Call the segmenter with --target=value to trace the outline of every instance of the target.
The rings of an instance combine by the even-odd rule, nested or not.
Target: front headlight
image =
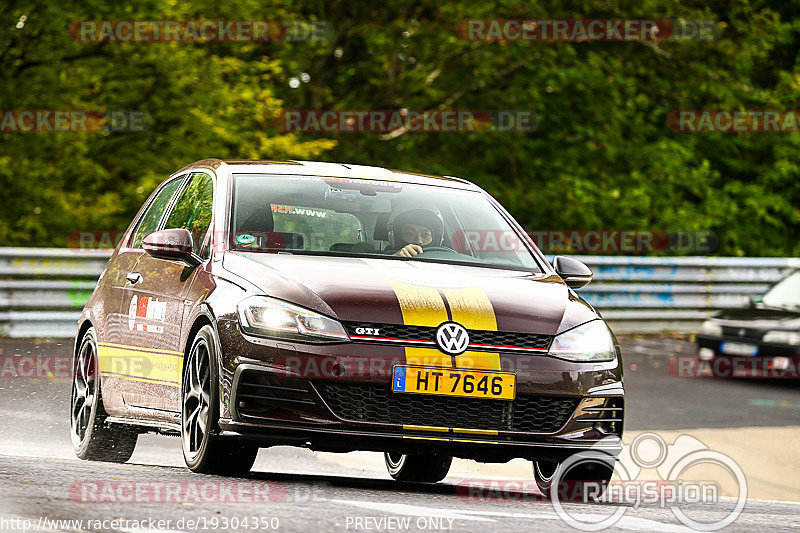
[[[611,334],[605,323],[601,320],[595,320],[567,331],[555,337],[549,352],[549,355],[559,358],[579,362],[610,361],[616,358],[616,352]]]
[[[722,336],[722,327],[718,324],[708,320],[707,320],[702,323],[701,330],[703,334],[709,336],[718,337]]]
[[[800,345],[800,333],[791,331],[768,331],[763,338],[763,341],[767,343],[772,343],[794,345]]]
[[[264,296],[252,296],[239,303],[237,308],[240,325],[243,331],[253,335],[305,342],[348,342],[350,339],[343,327],[339,322],[310,310],[279,300]]]

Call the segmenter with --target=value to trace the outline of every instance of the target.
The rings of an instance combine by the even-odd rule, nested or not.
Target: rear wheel
[[[385,452],[385,458],[386,466],[392,478],[399,481],[422,482],[438,482],[445,478],[450,468],[453,457],[439,454],[403,454],[391,452]]]
[[[247,473],[253,466],[258,451],[257,447],[242,444],[234,440],[221,437],[218,433],[217,423],[219,415],[219,405],[218,394],[219,384],[216,366],[218,358],[214,333],[212,326],[206,325],[198,331],[184,366],[182,390],[181,435],[185,462],[193,472],[226,475],[235,475]]]
[[[134,451],[138,436],[134,430],[123,427],[108,428],[105,422],[106,415],[102,402],[100,382],[99,363],[95,331],[93,327],[87,330],[81,340],[73,369],[73,378],[70,411],[70,431],[73,448],[79,459],[123,463],[130,458]]]
[[[553,461],[534,461],[533,465],[534,477],[538,488],[546,498],[553,499],[556,495],[560,501],[585,501],[592,498],[598,498],[603,495],[613,474],[614,459],[604,454],[574,456],[561,463]]]

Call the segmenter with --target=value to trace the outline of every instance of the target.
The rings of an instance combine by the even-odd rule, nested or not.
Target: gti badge
[[[444,352],[453,355],[457,355],[463,353],[467,348],[470,341],[468,331],[461,325],[454,322],[445,322],[439,326],[436,332],[436,341],[439,348]]]

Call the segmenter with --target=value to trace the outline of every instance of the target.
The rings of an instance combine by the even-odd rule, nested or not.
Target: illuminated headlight
[[[800,345],[800,333],[791,331],[768,331],[762,340],[767,343],[772,343],[794,345]]]
[[[316,343],[333,342],[346,342],[350,340],[342,325],[337,321],[307,309],[272,298],[264,296],[252,296],[239,303],[238,308],[238,316],[242,330],[253,335]]]
[[[565,332],[555,337],[549,352],[549,355],[559,358],[579,362],[610,361],[616,358],[616,352],[611,334],[605,323],[601,320],[596,320]]]
[[[719,324],[709,321],[704,321],[702,324],[701,330],[704,335],[718,337],[722,336],[722,328]]]

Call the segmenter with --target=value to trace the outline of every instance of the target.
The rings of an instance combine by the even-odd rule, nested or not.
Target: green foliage
[[[488,189],[528,229],[628,229],[678,231],[712,230],[720,238],[720,255],[800,255],[800,167],[797,161],[798,133],[678,133],[667,128],[666,115],[677,109],[798,109],[800,12],[797,2],[653,0],[618,4],[604,0],[463,2],[423,0],[392,0],[385,2],[195,2],[152,0],[125,6],[112,3],[35,0],[8,7],[0,17],[0,109],[143,110],[153,119],[147,131],[128,133],[0,133],[0,244],[5,245],[63,245],[70,231],[122,229],[157,183],[189,161],[206,158],[322,159],[465,177]],[[89,43],[70,40],[67,30],[70,21],[88,19],[200,19],[320,19],[331,23],[335,32],[328,42],[234,43]],[[390,136],[371,133],[287,133],[275,130],[272,118],[283,109],[368,109],[532,110],[538,117],[537,129],[527,132],[419,133]],[[459,20],[477,18],[624,18],[718,20],[722,31],[714,40],[672,40],[656,43],[471,42],[460,39],[454,30]],[[292,89],[290,78],[305,80]],[[15,27],[24,14],[24,27]]]

